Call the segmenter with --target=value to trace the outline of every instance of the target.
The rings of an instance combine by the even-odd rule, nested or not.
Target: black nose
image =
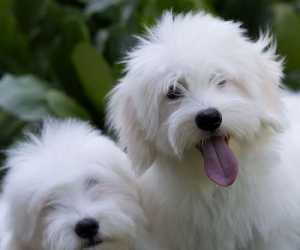
[[[213,108],[209,108],[200,112],[196,115],[195,120],[197,127],[203,130],[208,131],[213,131],[220,127],[220,126],[222,122],[222,116],[220,112],[217,109]]]
[[[90,239],[94,238],[97,234],[99,229],[99,225],[97,221],[95,219],[91,218],[85,218],[81,220],[75,225],[75,233],[81,238],[86,239]]]

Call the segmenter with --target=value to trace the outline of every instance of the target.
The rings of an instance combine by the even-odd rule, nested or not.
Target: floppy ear
[[[266,34],[261,33],[259,38],[255,43],[261,55],[259,62],[260,71],[262,72],[261,76],[263,79],[263,91],[265,106],[266,107],[263,116],[263,124],[269,126],[274,130],[280,132],[284,128],[285,124],[283,117],[283,107],[280,90],[281,85],[281,81],[283,77],[283,59],[278,56],[276,52],[276,43],[271,35],[267,32]]]
[[[152,142],[148,138],[143,125],[141,123],[138,118],[138,114],[136,108],[136,106],[133,99],[130,95],[130,89],[126,88],[123,83],[120,83],[113,89],[109,95],[108,114],[108,123],[109,127],[113,129],[117,133],[119,141],[122,147],[127,151],[136,171],[141,174],[149,168],[153,162],[155,158],[155,150]]]
[[[40,218],[42,210],[47,200],[47,195],[41,194],[42,193],[35,194],[33,188],[31,191],[19,192],[19,195],[14,194],[14,199],[10,200],[10,204],[8,212],[8,220],[10,225],[11,231],[11,239],[12,243],[15,242],[22,242],[26,243],[32,241],[33,238],[36,231],[37,223]]]

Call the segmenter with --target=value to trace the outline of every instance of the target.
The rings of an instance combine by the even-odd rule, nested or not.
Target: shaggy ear
[[[109,95],[108,114],[108,123],[109,127],[113,129],[117,133],[119,141],[122,147],[127,151],[136,171],[141,174],[149,168],[153,162],[155,157],[155,152],[154,148],[152,144],[148,139],[143,127],[139,120],[135,104],[132,98],[128,93],[130,90],[125,91],[125,88],[121,82],[120,84],[115,87]]]
[[[264,115],[263,113],[263,123],[276,131],[280,132],[284,128],[285,124],[283,117],[283,107],[281,99],[280,89],[281,85],[281,81],[283,77],[283,59],[278,56],[276,52],[276,43],[271,35],[267,32],[266,34],[261,33],[259,38],[255,43],[261,55],[259,64],[260,70],[262,73],[261,77],[263,78],[263,92],[266,110]]]
[[[35,195],[33,189],[32,192],[26,192],[25,196],[23,192],[19,192],[19,195],[15,194],[14,199],[10,201],[10,205],[8,213],[8,220],[10,225],[11,231],[11,241],[14,242],[24,242],[24,243],[32,241],[35,233],[38,221],[41,215],[42,210],[46,201],[46,196],[41,197],[40,193]]]

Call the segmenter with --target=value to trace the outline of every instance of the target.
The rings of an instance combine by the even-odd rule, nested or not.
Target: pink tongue
[[[228,186],[232,184],[235,180],[237,176],[238,172],[238,165],[237,160],[229,147],[226,142],[224,137],[217,136],[219,137],[212,137],[208,140],[202,145],[199,145],[199,148],[202,154],[204,161],[204,165],[205,171],[208,177],[214,182],[219,185],[224,186]]]

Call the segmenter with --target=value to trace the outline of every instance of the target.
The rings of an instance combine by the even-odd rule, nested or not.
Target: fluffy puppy
[[[20,143],[8,151],[8,159],[6,165],[9,171],[5,179],[2,201],[6,206],[5,213],[5,232],[2,242],[2,250],[76,250],[85,249],[110,250],[147,249],[146,235],[144,230],[145,218],[139,202],[139,196],[135,178],[130,169],[130,165],[126,156],[113,142],[85,123],[74,120],[58,121],[52,120],[46,122],[39,136],[29,134],[26,141]]]
[[[109,124],[116,130],[122,145],[127,148],[129,156],[143,174],[140,180],[143,191],[143,203],[152,224],[153,233],[166,245],[171,249],[184,250],[219,250],[248,249],[297,250],[300,246],[300,199],[299,166],[300,154],[299,139],[300,129],[289,129],[283,134],[278,133],[285,127],[285,114],[295,119],[292,113],[284,111],[280,90],[282,74],[282,62],[275,53],[275,47],[268,35],[262,35],[256,42],[249,39],[239,23],[223,20],[204,13],[192,13],[177,15],[168,12],[164,14],[157,24],[148,30],[144,37],[140,37],[138,45],[127,55],[125,75],[111,93],[109,107]]]

